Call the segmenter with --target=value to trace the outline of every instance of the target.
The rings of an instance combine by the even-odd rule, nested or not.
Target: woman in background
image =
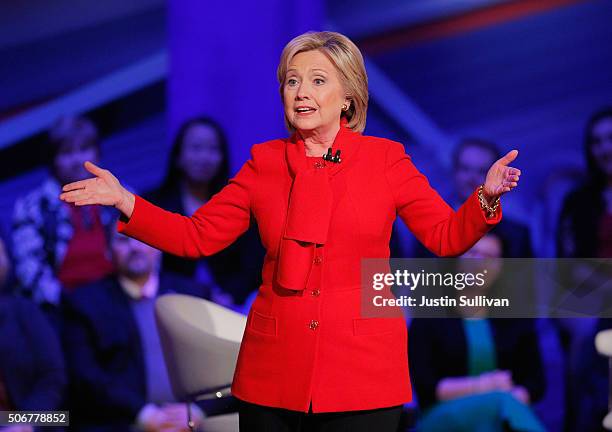
[[[210,117],[195,117],[183,123],[176,135],[170,154],[165,178],[159,188],[144,194],[145,198],[164,209],[181,214],[191,215],[214,195],[220,191],[229,179],[229,151],[226,136],[221,126]],[[161,265],[164,270],[184,275],[191,278],[209,289],[211,300],[228,307],[234,308],[243,303],[248,295],[257,290],[260,282],[259,274],[264,252],[257,238],[256,228],[252,228],[234,244],[216,255],[193,261],[164,252]]]
[[[612,257],[612,107],[599,110],[589,118],[585,130],[584,151],[587,168],[585,181],[569,192],[564,201],[559,222],[557,245],[559,257],[606,258]]]
[[[558,224],[557,246],[558,256],[562,258],[612,258],[612,107],[606,107],[592,114],[586,124],[584,136],[584,152],[587,170],[584,181],[567,194],[564,200]],[[597,329],[605,328],[607,320],[598,322],[596,316],[602,316],[612,305],[611,295],[597,288],[605,287],[611,276],[588,265],[588,261],[576,261],[570,266],[565,266],[564,271],[572,270],[572,274],[567,274],[570,288],[581,286],[581,290],[589,293],[590,298],[601,296],[591,303],[599,309],[579,311],[588,316],[577,318],[561,318],[556,320],[568,358],[566,368],[567,421],[569,430],[592,430],[591,425],[600,421],[599,414],[592,414],[607,404],[601,390],[590,390],[600,378],[601,368],[592,366],[600,360],[594,350],[594,337]]]
[[[487,308],[483,306],[454,308],[455,318],[414,318],[409,325],[409,357],[413,380],[423,417],[418,430],[424,432],[467,432],[475,430],[486,432],[506,431],[543,432],[544,428],[527,405],[542,397],[545,385],[536,329],[532,319],[489,319]],[[501,237],[492,232],[482,238],[463,256],[470,259],[459,265],[470,266],[475,264],[475,259],[486,259],[488,274],[485,285],[477,288],[466,288],[459,293],[469,296],[490,294],[498,281],[503,250],[507,250]]]

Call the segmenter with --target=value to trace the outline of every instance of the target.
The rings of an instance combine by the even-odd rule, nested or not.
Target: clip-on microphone
[[[327,153],[322,156],[325,161],[327,161],[335,163],[340,163],[341,161],[340,155],[341,151],[337,150],[334,156],[332,156],[332,149],[330,148],[329,147]]]

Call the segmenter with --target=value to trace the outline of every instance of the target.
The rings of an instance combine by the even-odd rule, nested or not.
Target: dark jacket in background
[[[564,199],[559,219],[557,235],[557,257],[575,257],[588,258],[597,257],[599,241],[598,236],[599,223],[606,210],[603,194],[603,189],[595,185],[586,183],[570,191]]]
[[[500,236],[506,249],[503,252],[503,257],[508,258],[531,258],[533,254],[530,231],[526,225],[515,221],[509,218],[506,218],[497,225],[492,233]]]
[[[66,380],[63,356],[57,334],[37,305],[31,301],[23,298],[0,296],[0,370],[11,402],[16,410],[58,410],[63,400]]]
[[[147,402],[145,361],[138,326],[130,306],[130,299],[115,277],[108,277],[96,283],[81,288],[63,298],[63,341],[70,378],[69,404],[72,425],[115,425],[111,430],[119,431],[133,423],[140,410]],[[160,273],[158,296],[173,292],[203,297],[203,292],[190,281],[180,276]]]
[[[442,378],[468,376],[468,357],[466,339],[461,318],[413,319],[409,327],[409,347],[410,373],[420,407],[424,410],[437,402],[436,388]],[[532,403],[542,398],[545,388],[544,376],[535,324],[532,319],[490,319],[497,361],[497,369],[511,371],[513,383],[526,387],[530,395]]]
[[[608,358],[598,353],[595,346],[594,341],[595,335],[600,331],[612,329],[612,318],[599,318],[595,331],[591,338],[586,339],[582,348],[582,361],[576,374],[580,383],[580,394],[576,401],[577,406],[575,410],[575,430],[594,432],[605,431],[602,424],[602,420],[608,414],[609,374],[609,362]]]

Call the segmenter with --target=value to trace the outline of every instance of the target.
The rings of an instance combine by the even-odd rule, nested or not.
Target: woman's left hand
[[[504,156],[496,161],[490,168],[486,177],[483,193],[489,202],[499,196],[506,192],[508,192],[517,186],[521,172],[518,168],[507,166],[518,156],[518,150],[512,150]]]

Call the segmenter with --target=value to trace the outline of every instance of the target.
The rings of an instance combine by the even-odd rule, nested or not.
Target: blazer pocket
[[[253,310],[250,325],[252,329],[258,332],[270,335],[276,336],[277,333],[276,318],[272,316],[267,316]]]
[[[399,328],[399,321],[395,318],[355,318],[353,321],[353,330],[355,336],[368,335],[375,335],[396,332]]]

